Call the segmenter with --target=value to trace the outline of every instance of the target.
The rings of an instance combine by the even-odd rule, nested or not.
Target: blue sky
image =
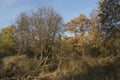
[[[19,16],[20,13],[24,11],[33,10],[35,10],[41,6],[45,6],[49,7],[50,6],[54,8],[58,13],[60,13],[66,23],[69,19],[76,17],[81,13],[83,13],[87,15],[88,17],[91,11],[92,10],[97,7],[97,4],[98,0],[1,0],[0,5],[0,28],[6,27],[10,25],[10,24],[14,24],[16,20],[17,16]]]

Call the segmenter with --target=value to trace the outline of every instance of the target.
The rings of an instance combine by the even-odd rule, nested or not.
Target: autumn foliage
[[[59,13],[58,13],[52,8],[41,7],[37,11],[25,12],[21,13],[18,17],[16,22],[17,23],[1,29],[0,34],[0,79],[7,80],[120,80],[120,39],[120,17],[119,13],[120,11],[119,0],[101,0],[98,5],[98,9],[93,10],[88,18],[85,14],[81,14],[74,18],[69,20],[67,23],[64,23],[63,19]]]

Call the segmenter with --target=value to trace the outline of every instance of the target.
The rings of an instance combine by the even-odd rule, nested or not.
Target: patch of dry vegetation
[[[81,14],[77,17],[72,19],[64,25],[62,17],[52,8],[46,8],[44,7],[40,8],[36,11],[32,11],[29,13],[25,12],[21,13],[21,14],[18,19],[16,25],[12,25],[8,27],[1,29],[0,34],[0,79],[5,80],[120,80],[120,25],[118,24],[119,20],[119,12],[120,8],[116,8],[120,5],[118,4],[118,0],[101,0],[99,3],[99,7],[97,12],[96,10],[92,12],[91,18],[88,18],[85,14]],[[70,32],[75,35],[70,37],[66,35],[62,34],[67,32],[65,31]],[[112,25],[113,21],[115,21],[114,24],[113,23]],[[110,10],[113,9],[114,7],[114,10]]]

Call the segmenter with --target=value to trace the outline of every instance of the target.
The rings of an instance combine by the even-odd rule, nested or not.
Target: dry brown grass
[[[105,79],[103,80],[118,80],[120,79],[119,77],[120,73],[117,71],[120,71],[119,66],[120,68],[120,61],[119,63],[120,57],[112,57],[98,58],[87,57],[83,57],[80,59],[75,59],[75,57],[74,56],[70,57],[64,57],[60,59],[59,58],[58,64],[55,64],[53,63],[41,66],[40,65],[40,60],[35,59],[37,58],[30,59],[28,58],[24,55],[19,55],[15,56],[11,56],[3,58],[4,66],[2,70],[1,69],[0,74],[2,74],[3,79],[15,79],[32,80],[92,80],[100,80]],[[58,66],[57,67],[56,69],[51,71],[50,69],[54,68],[54,66]],[[116,75],[119,78],[117,79],[116,79]],[[103,78],[102,77],[101,79],[102,75],[104,75]],[[110,69],[110,73],[109,71]]]

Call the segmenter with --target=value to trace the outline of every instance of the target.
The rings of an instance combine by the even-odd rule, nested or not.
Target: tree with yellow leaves
[[[16,53],[15,52],[16,44],[16,40],[15,35],[16,27],[14,25],[10,25],[12,26],[9,26],[5,28],[2,29],[0,35],[0,53],[4,53],[8,54],[8,55]]]

